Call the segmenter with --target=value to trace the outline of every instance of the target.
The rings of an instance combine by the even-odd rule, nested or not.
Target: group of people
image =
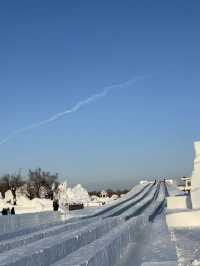
[[[3,208],[2,211],[2,215],[7,215],[12,214],[10,215],[15,215],[15,210],[13,206],[10,210],[10,208]]]

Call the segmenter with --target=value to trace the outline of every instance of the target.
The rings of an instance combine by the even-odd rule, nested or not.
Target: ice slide
[[[148,225],[149,218],[148,217],[156,210],[160,203],[164,200],[165,196],[163,185],[159,184],[154,192],[154,202],[150,206],[146,207],[142,215],[132,217],[126,222],[121,223],[120,225],[112,230],[105,236],[93,242],[86,246],[82,247],[73,253],[67,256],[61,260],[52,265],[55,266],[73,266],[100,265],[109,266],[114,265],[118,265],[118,263],[124,255],[124,252],[128,247],[130,243],[135,249],[139,239],[144,237],[143,235]],[[146,202],[145,198],[145,202],[141,203],[140,208]],[[132,260],[130,265],[137,265],[132,263]],[[123,263],[119,266],[125,266]],[[134,208],[138,208],[136,206]]]
[[[147,229],[151,223],[149,221],[152,215],[154,219],[162,210],[161,205],[165,199],[165,192],[163,183],[159,183],[156,185],[140,186],[134,190],[125,198],[123,198],[100,212],[95,216],[89,216],[83,219],[64,221],[53,221],[52,224],[48,223],[47,225],[43,224],[43,217],[41,224],[35,224],[31,227],[28,222],[25,229],[15,230],[9,233],[6,231],[1,233],[0,250],[0,266],[22,266],[26,265],[33,266],[47,266],[51,265],[56,266],[65,266],[63,265],[79,266],[87,265],[94,266],[113,266],[120,262],[122,258],[126,256],[125,252],[131,244],[134,250],[138,248],[138,239],[143,238],[147,231]]]
[[[133,188],[127,195],[127,196],[123,198],[118,200],[109,206],[105,206],[102,210],[96,212],[95,214],[85,217],[83,218],[94,217],[99,217],[97,216],[105,217],[110,215],[117,209],[123,209],[124,207],[125,206],[131,204],[131,202],[135,200],[136,201],[141,199],[146,195],[147,195],[154,185],[152,184],[149,184],[145,185],[138,185]]]

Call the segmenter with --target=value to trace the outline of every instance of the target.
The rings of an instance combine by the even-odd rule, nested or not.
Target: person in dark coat
[[[54,200],[53,203],[53,209],[54,211],[58,211],[59,207],[59,204],[57,200]]]
[[[11,209],[11,215],[15,215],[15,210],[13,206]]]
[[[2,215],[7,215],[8,213],[7,209],[5,208],[3,208],[2,211]]]

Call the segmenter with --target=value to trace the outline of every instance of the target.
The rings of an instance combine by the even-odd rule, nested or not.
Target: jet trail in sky
[[[86,99],[78,102],[70,109],[66,109],[65,111],[57,113],[54,115],[45,120],[43,120],[37,123],[31,124],[30,125],[12,132],[12,133],[0,141],[0,145],[6,143],[11,139],[12,139],[18,135],[25,132],[35,128],[37,128],[53,122],[68,114],[74,113],[76,112],[84,106],[96,101],[97,100],[106,97],[108,93],[112,90],[117,88],[122,89],[131,85],[135,83],[139,80],[142,80],[150,76],[139,76],[125,82],[105,87],[99,93],[92,95]]]

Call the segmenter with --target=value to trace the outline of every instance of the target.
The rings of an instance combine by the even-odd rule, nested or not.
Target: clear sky
[[[0,2],[0,141],[14,131],[44,120],[57,113],[71,108],[78,102],[100,91],[106,86],[124,82],[132,78],[145,75],[150,76],[124,88],[113,90],[105,97],[93,102],[74,113],[62,117],[58,120],[40,127],[21,133],[0,146],[0,174],[41,166],[45,170],[60,173],[61,178],[67,176],[70,183],[81,183],[89,188],[104,187],[128,187],[140,178],[164,176],[174,177],[191,174],[193,159],[193,141],[200,139],[200,2],[196,0],[192,1],[177,0],[99,1],[60,1],[48,0],[20,1],[11,0]]]

